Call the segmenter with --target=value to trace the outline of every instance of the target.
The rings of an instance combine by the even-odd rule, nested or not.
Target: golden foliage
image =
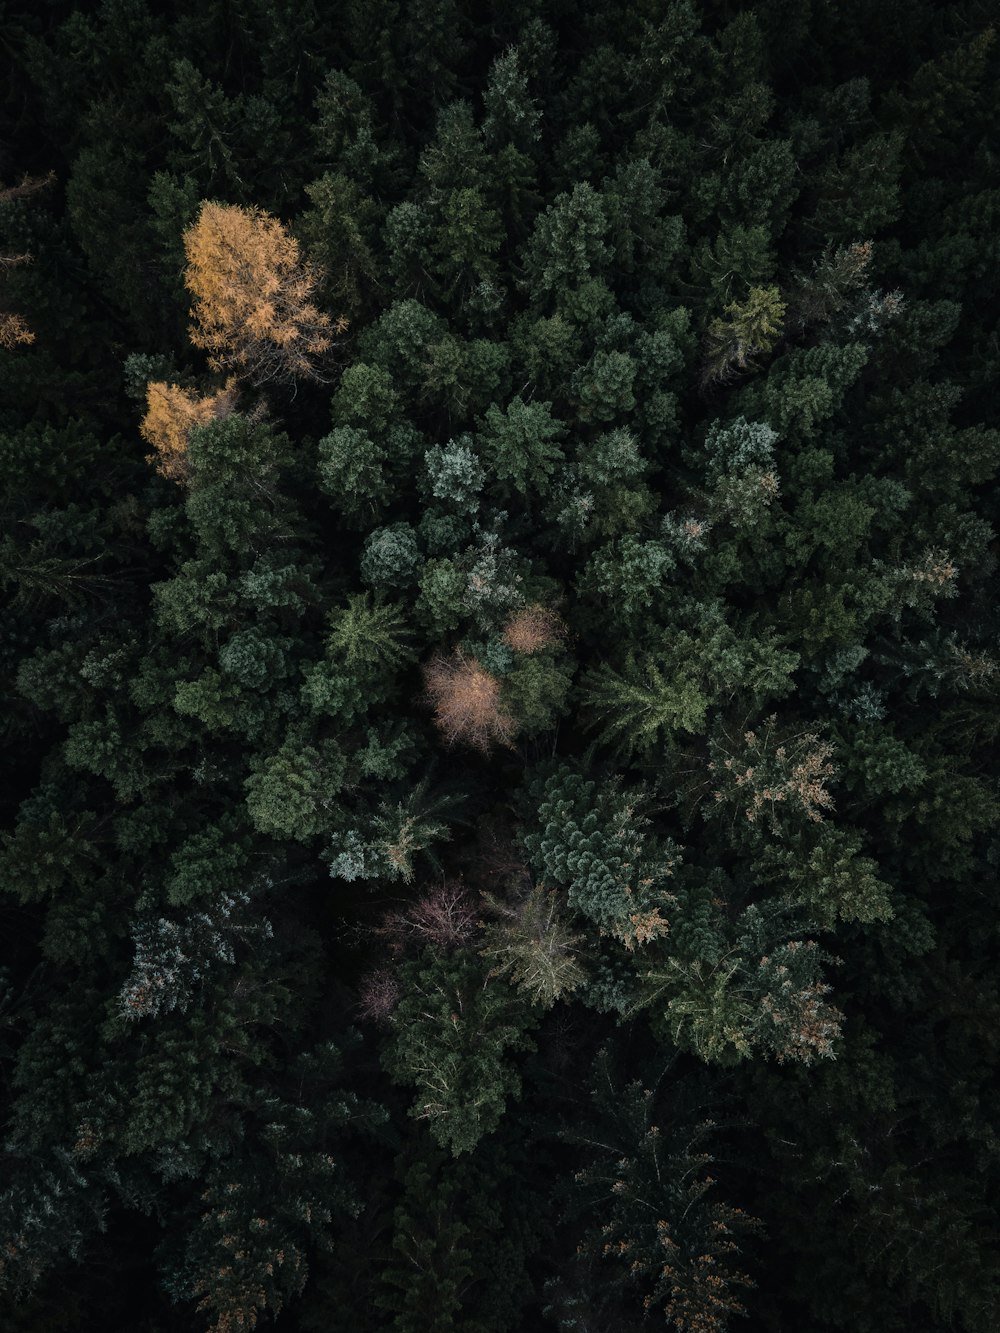
[[[235,404],[236,393],[233,381],[229,381],[217,394],[201,397],[175,384],[152,382],[147,385],[147,410],[140,426],[140,434],[157,451],[146,459],[155,462],[160,475],[182,483],[188,476],[187,448],[191,430],[227,415]]]
[[[455,650],[449,658],[439,654],[423,668],[427,695],[434,709],[434,721],[448,745],[460,742],[486,753],[495,744],[510,745],[517,730],[517,723],[501,703],[501,682],[474,659],[466,657],[460,650]]]
[[[187,262],[185,282],[193,297],[191,338],[194,345],[207,351],[212,368],[232,371],[256,385],[271,381],[288,382],[296,378],[322,378],[314,360],[330,347],[333,332],[342,332],[346,322],[341,318],[336,325],[312,303],[321,275],[320,271],[302,260],[299,244],[279,220],[259,209],[203,202],[198,218],[183,235]]]
[[[503,633],[504,642],[513,652],[531,654],[556,643],[565,633],[565,627],[560,617],[553,611],[539,604],[535,604],[513,612],[506,622]]]
[[[20,315],[15,313],[0,312],[0,349],[9,350],[18,345],[26,345],[35,342],[35,335],[30,329]]]

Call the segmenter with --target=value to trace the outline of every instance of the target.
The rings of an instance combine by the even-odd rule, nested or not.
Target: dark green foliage
[[[995,187],[1000,45],[986,4],[648,0],[632,5],[519,0],[488,8],[447,0],[11,3],[0,21],[7,76],[0,114],[0,728],[0,1298],[11,1333],[232,1333],[247,1329],[631,1333],[645,1321],[683,1333],[720,1333],[745,1306],[747,1333],[993,1333],[998,1305],[998,999],[995,926],[1000,678],[997,601],[1000,194]],[[316,380],[228,388],[190,341],[185,236],[205,202],[265,211],[293,236],[330,336]],[[158,473],[140,428],[150,384],[174,387],[158,401],[175,467]],[[287,289],[261,280],[246,333],[273,328]],[[220,413],[187,430],[184,401]]]
[[[593,1221],[581,1248],[592,1249],[617,1269],[612,1282],[635,1284],[643,1291],[643,1308],[662,1309],[666,1318],[678,1329],[718,1330],[725,1327],[729,1314],[745,1313],[741,1292],[752,1284],[747,1275],[734,1266],[741,1239],[759,1229],[758,1221],[712,1195],[713,1178],[706,1171],[713,1159],[704,1146],[714,1127],[711,1120],[687,1123],[674,1112],[662,1127],[653,1120],[657,1095],[637,1082],[617,1087],[607,1050],[598,1054],[593,1083],[593,1127],[572,1130],[569,1136],[586,1153],[585,1164],[574,1176],[579,1196],[574,1211]]]
[[[551,416],[551,403],[526,403],[518,396],[502,412],[494,405],[487,410],[479,440],[490,472],[498,479],[522,494],[543,493],[548,487],[550,475],[563,457],[558,442],[565,432],[563,426]]]
[[[646,821],[636,812],[634,800],[608,783],[605,790],[566,768],[547,779],[537,792],[537,829],[524,836],[525,847],[544,882],[566,887],[570,906],[605,931],[618,937],[629,949],[668,928],[660,910],[670,898],[663,882],[671,875],[678,854],[669,840],[662,846],[644,832]]]
[[[330,1225],[343,1214],[360,1211],[355,1186],[331,1150],[335,1141],[374,1131],[384,1120],[384,1112],[342,1087],[343,1055],[331,1042],[300,1057],[293,1072],[297,1096],[290,1102],[278,1096],[259,1097],[247,1117],[241,1143],[227,1163],[209,1168],[198,1221],[189,1234],[183,1256],[169,1282],[174,1297],[193,1299],[221,1327],[253,1327],[259,1311],[280,1312],[288,1300],[302,1292],[309,1274],[310,1243],[329,1246]]]
[[[84,1244],[94,1232],[103,1229],[106,1206],[103,1196],[77,1168],[70,1154],[62,1151],[49,1155],[47,1161],[40,1161],[35,1153],[19,1155],[8,1149],[3,1193],[0,1197],[0,1227],[5,1238],[5,1253],[0,1265],[0,1279],[15,1300],[32,1291],[51,1267],[65,1257],[79,1259]]]
[[[460,1329],[485,1333],[517,1330],[532,1286],[526,1263],[539,1241],[540,1224],[525,1154],[515,1146],[487,1141],[478,1153],[455,1160],[420,1136],[399,1162],[404,1192],[393,1216],[392,1254],[382,1273],[377,1305],[394,1317],[389,1327],[399,1333],[422,1333],[426,1328],[445,1333]]]
[[[520,1092],[520,1078],[507,1052],[524,1050],[532,1044],[526,1032],[532,1024],[531,1016],[503,981],[489,981],[479,960],[460,951],[450,956],[428,950],[401,970],[402,998],[392,1014],[390,1039],[383,1056],[387,1071],[400,1083],[415,1087],[417,1096],[408,1114],[426,1121],[433,1140],[457,1156],[472,1151],[482,1136],[496,1129],[508,1101]]]

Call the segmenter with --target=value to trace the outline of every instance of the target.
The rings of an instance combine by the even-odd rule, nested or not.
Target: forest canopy
[[[10,1333],[330,1333],[628,1333],[649,1327],[684,1333],[994,1333],[1000,1300],[1000,977],[998,973],[1000,296],[1000,44],[985,1],[516,0],[486,5],[453,0],[11,3],[0,21],[9,71],[0,117],[0,672],[5,781],[0,789],[0,1308]]]

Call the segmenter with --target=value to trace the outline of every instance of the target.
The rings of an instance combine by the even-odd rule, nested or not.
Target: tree
[[[841,157],[828,163],[818,181],[819,198],[809,225],[825,243],[849,244],[859,236],[876,235],[896,220],[901,208],[899,183],[904,137],[899,131],[875,133],[845,150]]]
[[[761,729],[746,729],[741,736],[732,735],[721,725],[712,740],[708,768],[711,778],[713,802],[708,811],[733,811],[733,817],[753,828],[794,826],[804,820],[819,824],[835,804],[826,784],[837,772],[831,761],[835,748],[815,731],[792,732],[778,726],[776,715],[769,716]]]
[[[487,410],[478,440],[491,470],[498,480],[511,484],[503,489],[508,493],[512,488],[523,496],[534,493],[545,494],[552,473],[564,457],[558,442],[565,436],[565,426],[551,414],[551,403],[526,402],[519,396],[512,400],[503,412],[494,404]]]
[[[432,1138],[456,1156],[472,1151],[482,1136],[496,1129],[509,1098],[520,1092],[520,1078],[505,1053],[527,1049],[533,1044],[527,1034],[533,1023],[529,1013],[507,985],[485,978],[479,958],[466,949],[445,955],[426,948],[419,958],[402,966],[402,995],[391,1016],[391,1037],[383,1055],[384,1067],[395,1081],[416,1087],[418,1097],[408,1114],[427,1121]]]
[[[195,1300],[198,1310],[210,1317],[212,1333],[236,1333],[256,1327],[259,1313],[277,1314],[306,1286],[311,1252],[332,1245],[331,1229],[337,1222],[362,1210],[357,1187],[342,1161],[349,1143],[361,1136],[379,1140],[386,1117],[385,1109],[344,1086],[344,1054],[357,1044],[357,1032],[338,1044],[331,1042],[300,1053],[294,1063],[294,1100],[261,1088],[250,1100],[232,1152],[209,1167],[203,1191],[169,1283],[176,1298]]]
[[[602,272],[612,253],[607,243],[608,219],[602,198],[588,183],[580,182],[568,193],[560,194],[537,220],[526,247],[525,260],[526,273],[533,291],[551,295],[561,307],[574,291],[584,287],[589,280]]]
[[[725,1333],[729,1316],[746,1312],[738,1293],[754,1285],[748,1275],[735,1266],[741,1240],[760,1230],[760,1223],[745,1212],[713,1197],[714,1178],[708,1171],[713,1159],[705,1144],[715,1126],[709,1118],[693,1122],[674,1111],[658,1115],[656,1091],[635,1081],[622,1088],[615,1077],[608,1049],[599,1052],[594,1073],[592,1122],[563,1131],[566,1138],[584,1151],[583,1165],[575,1175],[576,1196],[572,1209],[589,1223],[583,1246],[617,1268],[614,1283],[639,1287],[645,1311],[659,1307],[677,1333]]]
[[[431,496],[457,510],[474,512],[479,506],[479,495],[486,481],[486,471],[472,447],[472,437],[466,435],[450,441],[444,446],[434,444],[423,456]]]
[[[556,612],[538,603],[516,610],[508,617],[503,630],[503,641],[514,653],[533,654],[556,645],[566,633],[566,627]]]
[[[200,396],[175,384],[152,382],[147,385],[147,410],[140,426],[140,434],[156,451],[146,460],[156,463],[157,471],[168,479],[181,482],[188,477],[187,453],[191,429],[227,416],[234,409],[236,394],[234,381],[230,380],[225,387],[214,394]]]
[[[587,675],[582,683],[582,699],[604,741],[617,741],[632,751],[648,750],[662,732],[668,737],[676,730],[699,732],[703,727],[709,699],[701,689],[696,666],[694,671],[681,650],[680,661],[668,661],[666,673],[656,660],[628,661],[623,675],[604,662]]]
[[[644,617],[648,616],[651,608],[663,604],[669,595],[667,576],[675,566],[674,556],[663,542],[643,539],[627,534],[598,547],[580,573],[577,590],[582,601],[595,603],[602,616],[609,617],[626,631],[632,632]]]
[[[331,805],[345,782],[347,761],[341,749],[333,739],[324,739],[316,746],[307,745],[293,731],[275,754],[256,758],[253,773],[246,781],[247,807],[256,829],[266,834],[305,841],[329,831],[336,818]]]
[[[518,732],[526,737],[532,737],[554,729],[560,717],[569,712],[568,701],[575,663],[564,655],[551,648],[543,651],[516,656],[512,667],[503,677],[502,700],[517,723]]]
[[[450,656],[438,655],[424,667],[424,679],[427,696],[434,710],[434,721],[448,745],[462,742],[485,753],[495,744],[510,745],[517,729],[515,719],[505,710],[501,693],[501,682],[477,661],[456,649]]]
[[[512,901],[483,895],[490,922],[485,929],[481,955],[494,963],[490,975],[505,975],[536,1004],[545,1008],[577,989],[587,976],[578,956],[585,937],[571,930],[561,913],[558,893],[538,884]]]
[[[661,736],[667,745],[676,740],[676,732],[704,733],[709,707],[739,695],[754,704],[792,692],[792,673],[800,662],[796,654],[779,647],[771,633],[758,639],[738,632],[725,622],[720,606],[703,604],[691,609],[691,629],[679,622],[652,643],[648,652],[626,651],[621,669],[606,662],[588,671],[581,682],[581,696],[588,714],[587,724],[599,729],[601,741],[618,746],[628,753],[648,753]]]
[[[444,817],[456,804],[456,796],[447,790],[428,795],[428,778],[423,778],[400,801],[383,800],[376,809],[358,815],[354,824],[346,820],[325,851],[331,876],[350,882],[359,879],[413,882],[418,854],[423,853],[435,867],[440,868],[432,847],[452,836]],[[385,763],[385,753],[376,751],[370,770],[372,776],[401,777],[399,770]]]
[[[34,343],[36,336],[22,315],[4,308],[0,304],[0,350],[10,350],[16,347]],[[51,172],[46,178],[32,178],[27,176],[17,185],[5,187],[0,183],[0,207],[17,199],[30,196],[54,182],[55,176]],[[0,276],[14,268],[31,262],[33,256],[26,251],[14,252],[0,252]]]
[[[706,333],[701,381],[704,388],[715,383],[726,383],[740,374],[757,368],[756,358],[770,352],[782,333],[786,304],[780,297],[779,288],[772,286],[751,288],[745,300],[727,305],[725,313],[729,318],[712,320]]]
[[[320,357],[330,349],[337,326],[312,303],[322,275],[302,260],[299,244],[279,220],[259,209],[205,202],[184,237],[186,259],[185,282],[193,297],[191,338],[194,345],[207,351],[212,368],[231,372],[255,385],[292,382],[297,378],[323,378]]]
[[[15,1302],[32,1290],[49,1268],[65,1257],[78,1258],[93,1232],[104,1229],[108,1202],[100,1189],[91,1181],[70,1152],[60,1149],[46,1154],[43,1162],[33,1153],[18,1153],[7,1148],[4,1188],[0,1196],[0,1288]]]
[[[554,514],[556,524],[570,544],[601,537],[613,537],[636,531],[655,506],[655,497],[643,478],[648,466],[639,448],[637,436],[627,429],[620,428],[601,435],[579,449],[576,459],[557,473],[549,512]]]
[[[542,881],[567,887],[569,906],[632,951],[669,931],[669,921],[663,912],[671,910],[672,896],[666,884],[680,858],[674,844],[650,838],[635,801],[616,783],[606,783],[603,790],[565,765],[536,785],[536,804],[531,823],[521,839]]]
[[[416,581],[420,558],[416,535],[409,523],[399,522],[370,531],[365,542],[361,558],[361,575],[364,582],[378,591],[407,587]]]
[[[250,893],[245,891],[220,894],[209,911],[195,912],[184,923],[168,917],[148,918],[136,922],[132,931],[135,949],[133,969],[118,995],[122,1016],[131,1021],[189,1007],[198,984],[220,965],[234,965],[236,961],[234,942],[242,943],[256,935],[268,938],[274,933],[270,921],[249,915]]]
[[[791,315],[804,325],[828,322],[846,307],[852,293],[863,286],[867,279],[873,252],[872,241],[866,241],[840,247],[829,246],[815,263],[809,276],[801,278],[791,295],[790,303]]]
[[[232,413],[194,428],[189,437],[186,459],[188,489],[183,508],[199,544],[199,555],[217,563],[226,552],[238,553],[252,563],[252,558],[280,539],[286,541],[295,527],[295,508],[280,485],[281,473],[289,462],[290,444],[288,437],[263,420]],[[215,563],[211,576],[217,581],[221,572]]]
[[[328,655],[350,672],[361,675],[369,689],[375,689],[377,680],[407,664],[414,656],[413,637],[402,608],[394,604],[373,604],[369,596],[362,594],[351,594],[344,607],[334,610],[330,616],[330,627],[326,645]]]
[[[834,1057],[844,1015],[827,999],[831,988],[823,978],[821,965],[829,960],[813,940],[801,938],[806,928],[794,908],[750,904],[737,913],[731,900],[735,891],[723,874],[683,868],[674,887],[675,902],[669,938],[650,947],[639,970],[640,992],[631,1010],[647,1009],[654,1030],[708,1063],[733,1066],[765,1051],[780,1063],[790,1060],[806,1064]]]
[[[433,1144],[421,1127],[407,1141],[397,1163],[399,1202],[393,1214],[392,1251],[381,1263],[376,1306],[392,1314],[391,1333],[517,1333],[531,1313],[534,1291],[528,1264],[544,1233],[544,1177],[539,1171],[538,1152],[516,1143],[509,1133],[481,1142],[476,1151],[457,1160]]]
[[[454,1171],[441,1168],[446,1159],[437,1148],[409,1165],[404,1178],[405,1200],[395,1209],[393,1247],[399,1258],[386,1264],[381,1275],[385,1289],[377,1299],[380,1307],[394,1313],[392,1333],[452,1333],[463,1326],[455,1321],[473,1277],[470,1228],[456,1215],[459,1190]]]

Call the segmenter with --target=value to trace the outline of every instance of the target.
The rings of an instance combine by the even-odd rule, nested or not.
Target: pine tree
[[[496,1129],[509,1098],[518,1096],[521,1080],[507,1053],[530,1048],[532,1019],[525,1006],[516,1001],[509,985],[488,979],[476,955],[460,950],[449,956],[426,949],[420,957],[402,968],[402,996],[391,1015],[391,1037],[383,1055],[383,1064],[393,1080],[416,1088],[417,1097],[408,1114],[425,1121],[434,1140],[457,1156],[472,1151],[482,1136]]]
[[[36,336],[23,316],[0,305],[0,350],[9,350],[34,343]],[[0,183],[0,208],[15,200],[30,196],[54,182],[54,172],[46,178],[34,178],[27,176],[17,185],[5,187]],[[28,251],[12,252],[0,252],[0,275],[6,274],[10,269],[32,262],[32,256]]]
[[[563,458],[559,442],[565,434],[564,424],[552,416],[550,403],[526,402],[516,396],[502,412],[494,404],[487,410],[478,440],[491,471],[500,481],[510,483],[504,490],[508,493],[511,488],[523,495],[546,492],[552,472]]]
[[[657,1113],[655,1091],[636,1082],[621,1087],[616,1080],[607,1048],[599,1053],[594,1070],[592,1123],[566,1131],[565,1137],[584,1151],[583,1165],[575,1176],[577,1195],[574,1210],[589,1222],[584,1245],[617,1270],[611,1281],[640,1289],[644,1310],[659,1309],[677,1333],[724,1333],[731,1315],[746,1312],[739,1294],[754,1284],[736,1265],[741,1240],[760,1230],[760,1223],[742,1210],[712,1198],[713,1178],[708,1169],[713,1160],[705,1145],[714,1127],[711,1120],[692,1121]]]
[[[672,662],[666,671],[654,660],[647,659],[642,662],[628,661],[623,675],[604,662],[588,675],[582,683],[582,699],[605,743],[618,743],[631,752],[649,749],[662,732],[669,737],[673,731],[700,732],[705,719],[708,700],[700,688],[698,678],[690,670],[678,669]]]
[[[544,882],[567,887],[569,906],[620,941],[630,951],[667,932],[672,897],[665,883],[678,860],[676,848],[668,841],[664,845],[649,837],[635,801],[615,784],[600,793],[596,785],[564,765],[536,788],[537,805],[530,830],[523,834],[523,843]]]
[[[491,920],[485,930],[481,955],[493,962],[491,975],[506,975],[538,1005],[548,1007],[580,986],[586,974],[578,959],[583,940],[583,935],[571,931],[561,913],[558,894],[538,884],[514,901],[501,900],[484,894],[486,910]]]
[[[756,358],[770,352],[782,334],[786,303],[781,300],[778,287],[752,287],[744,301],[731,303],[726,309],[727,319],[716,319],[710,324],[705,338],[704,363],[701,374],[702,385],[706,387],[714,383],[726,383],[738,375],[757,368]]]

